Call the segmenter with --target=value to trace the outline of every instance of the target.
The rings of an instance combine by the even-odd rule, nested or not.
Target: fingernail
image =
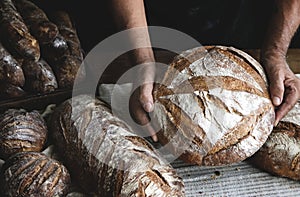
[[[151,112],[153,109],[153,104],[149,102],[147,103],[143,106],[144,108],[147,112]]]
[[[158,142],[158,139],[156,135],[154,135],[153,134],[152,139],[154,142]]]
[[[273,103],[276,107],[277,106],[281,104],[281,99],[279,97],[275,96],[274,98],[273,96]]]
[[[278,124],[280,122],[277,120],[275,120],[274,125],[275,128]]]

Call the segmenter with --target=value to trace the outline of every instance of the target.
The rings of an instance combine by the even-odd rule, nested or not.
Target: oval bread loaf
[[[266,81],[266,77],[260,64],[246,53],[232,47],[218,46],[206,46],[192,49],[184,52],[176,57],[171,64],[166,73],[161,84],[156,86],[154,93],[155,103],[154,116],[158,123],[161,129],[158,136],[162,144],[168,144],[174,154],[180,157],[187,162],[194,163],[200,165],[219,165],[228,164],[241,161],[247,158],[256,152],[264,143],[272,130],[275,114],[273,106],[269,96]]]
[[[254,164],[257,167],[270,173],[278,176],[287,177],[296,180],[300,180],[300,100],[294,107],[279,123],[273,130],[266,142],[259,151],[250,158],[250,162]]]
[[[70,183],[70,176],[66,168],[59,162],[47,156],[42,153],[32,152],[21,152],[23,153],[18,153],[9,158],[4,164],[1,170],[1,185],[3,191],[3,195],[7,197],[18,197],[22,196],[39,197],[61,197],[66,196],[69,189]]]
[[[66,42],[67,46],[67,50],[62,53],[61,55],[57,55],[56,58],[51,57],[52,52],[54,52],[57,50],[45,50],[46,58],[53,68],[56,75],[59,87],[64,88],[69,88],[73,86],[75,79],[81,82],[85,79],[85,69],[81,65],[83,61],[83,55],[80,41],[75,27],[71,20],[70,16],[67,12],[63,11],[56,11],[50,15],[50,19],[57,25],[59,32],[62,37]]]
[[[40,93],[47,93],[55,91],[58,87],[57,81],[54,73],[52,69],[48,63],[42,59],[38,60],[40,61],[33,62],[35,61],[30,61],[24,60],[22,66],[26,80],[25,86],[26,90],[33,92]]]
[[[43,118],[39,113],[40,112],[34,111],[28,112],[22,109],[9,109],[3,113],[0,117],[0,157],[5,159],[18,152],[31,151],[41,151],[44,147],[46,141],[47,135],[47,127],[45,122]]]
[[[2,44],[0,41],[0,82],[2,83],[4,82],[9,83],[13,85],[22,87],[24,85],[25,81],[25,79],[23,71],[21,66],[18,62],[6,49]]]
[[[38,41],[30,34],[28,27],[27,27],[12,1],[13,0],[0,0],[0,28],[1,40],[6,42],[6,46],[12,47],[9,49],[17,53],[13,55],[16,55],[36,61],[40,58],[40,49]]]
[[[49,20],[45,12],[37,6],[32,2],[28,0],[13,0],[13,2],[18,11],[29,29],[31,34],[37,39],[40,44],[48,43],[54,40],[56,36],[57,36],[59,32],[57,26]]]
[[[136,196],[143,197],[157,196],[166,197],[184,197],[183,181],[177,175],[173,168],[163,160],[146,140],[133,134],[127,124],[119,119],[111,113],[104,103],[87,95],[80,95],[66,101],[55,110],[51,117],[50,131],[53,132],[54,141],[65,159],[66,165],[74,177],[87,192],[94,192],[99,196],[111,196],[115,197],[120,196],[132,197]]]

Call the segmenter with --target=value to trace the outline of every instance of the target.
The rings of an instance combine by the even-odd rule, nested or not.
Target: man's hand
[[[151,127],[149,112],[150,114],[153,110],[154,106],[153,101],[153,94],[152,94],[155,75],[155,66],[153,62],[148,62],[150,63],[145,63],[141,65],[141,68],[138,74],[136,82],[134,86],[133,92],[131,96],[129,106],[131,115],[135,122],[145,127],[147,131],[155,142],[158,140],[156,134],[156,133],[152,126]]]
[[[276,58],[272,58],[264,59],[263,62],[268,78],[269,82],[269,87],[271,98],[273,103],[276,108],[276,116],[274,125],[276,126],[278,123],[291,109],[300,98],[300,79],[296,77],[289,67],[284,57]]]

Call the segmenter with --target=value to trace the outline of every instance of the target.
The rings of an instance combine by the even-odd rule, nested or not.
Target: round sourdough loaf
[[[271,173],[278,176],[287,177],[296,180],[300,180],[300,100],[294,107],[279,123],[273,130],[266,142],[259,151],[252,156],[250,160],[254,165],[261,169]]]
[[[155,87],[154,94],[155,102],[154,117],[158,123],[160,130],[158,136],[162,144],[170,148],[173,154],[187,162],[202,165],[219,165],[228,164],[241,161],[254,154],[264,143],[272,130],[275,115],[274,108],[270,99],[267,86],[267,80],[262,67],[257,61],[243,51],[231,47],[219,46],[207,46],[192,49],[184,52],[176,57],[170,65],[161,83]]]

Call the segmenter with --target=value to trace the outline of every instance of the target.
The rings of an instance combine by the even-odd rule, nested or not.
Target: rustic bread
[[[9,197],[18,197],[22,196],[39,197],[61,197],[66,196],[69,189],[70,183],[70,176],[66,168],[59,162],[47,156],[42,153],[32,152],[21,152],[23,153],[18,153],[9,158],[4,164],[1,170],[1,184],[3,195]]]
[[[246,53],[232,47],[218,46],[206,46],[192,49],[184,52],[176,57],[170,65],[160,85],[156,86],[154,92],[155,103],[154,116],[161,130],[158,133],[159,140],[170,148],[173,154],[181,157],[184,161],[201,165],[219,165],[228,164],[241,161],[247,158],[256,152],[264,143],[272,130],[275,114],[271,100],[270,100],[264,71],[260,64]]]
[[[273,130],[266,142],[259,151],[252,156],[249,161],[255,165],[255,166],[272,174],[284,177],[287,177],[296,180],[300,180],[300,101],[294,106],[294,107],[279,123]]]
[[[13,2],[18,11],[22,17],[31,34],[37,39],[40,44],[48,43],[54,40],[56,36],[57,36],[59,32],[57,26],[49,20],[45,12],[29,0],[13,0]]]
[[[24,60],[22,64],[23,71],[26,78],[25,89],[31,92],[40,93],[47,93],[55,91],[58,87],[57,81],[54,73],[52,69],[48,63],[42,59],[41,59],[37,62]]]
[[[24,85],[25,81],[25,79],[23,71],[21,66],[18,62],[7,50],[2,44],[0,41],[0,81],[1,83],[5,82],[13,85],[21,87]]]
[[[128,197],[139,196],[157,196],[180,197],[184,196],[183,183],[172,167],[163,160],[146,140],[134,134],[124,121],[122,121],[112,114],[109,108],[101,101],[93,98],[87,95],[80,95],[66,101],[56,108],[50,119],[50,130],[53,134],[53,139],[64,159],[67,166],[74,178],[86,192],[94,192],[100,196],[124,196]]]
[[[81,82],[85,79],[85,69],[81,65],[83,61],[83,52],[79,38],[75,27],[71,20],[70,16],[67,12],[63,11],[56,11],[49,16],[50,18],[57,26],[62,39],[66,42],[67,46],[67,50],[63,51],[63,53],[59,54],[59,50],[58,51],[54,47],[52,51],[48,46],[44,51],[45,57],[51,66],[52,66],[55,73],[58,81],[59,87],[64,88],[69,88],[73,86],[75,79]],[[58,53],[56,56],[52,56],[53,53]]]
[[[11,0],[0,0],[0,33],[2,41],[4,42],[11,52],[15,52],[13,55],[37,61],[40,57],[40,49],[38,41],[31,35],[28,28],[24,22],[23,19],[17,10],[15,6]]]
[[[43,118],[38,111],[34,111],[28,112],[22,109],[9,109],[3,113],[0,117],[0,157],[5,159],[18,152],[31,151],[41,151],[44,147],[46,141],[47,135],[47,127],[45,122]]]

